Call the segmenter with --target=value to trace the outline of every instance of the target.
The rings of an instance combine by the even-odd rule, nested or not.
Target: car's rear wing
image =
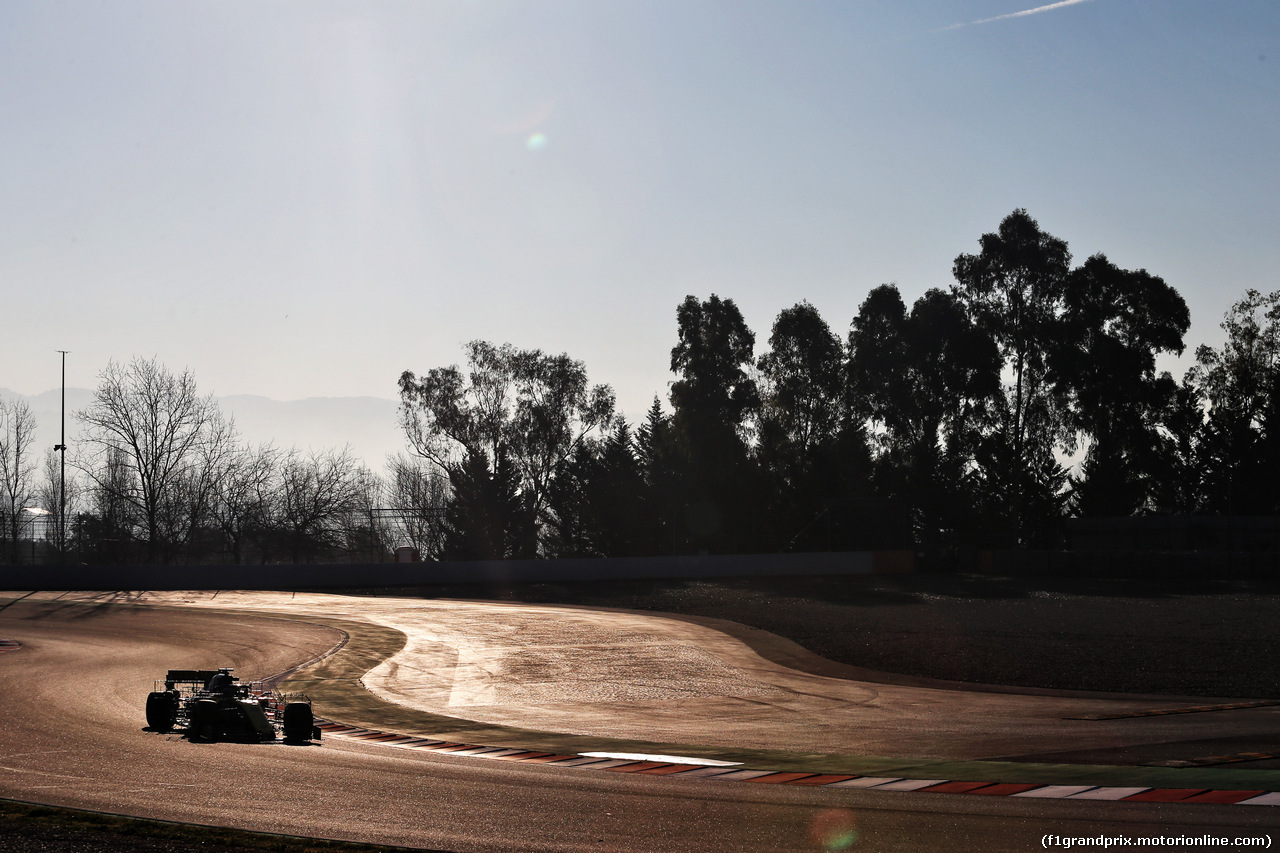
[[[168,670],[166,678],[155,682],[156,692],[175,690],[186,696],[204,695],[212,679],[220,673],[230,674],[234,671],[228,667],[218,670]],[[242,698],[261,695],[267,690],[262,681],[242,682],[233,678],[232,682],[216,691],[219,695],[232,695]]]
[[[206,685],[214,676],[218,674],[219,670],[169,670],[165,681],[176,684],[181,683],[197,683],[201,686]]]

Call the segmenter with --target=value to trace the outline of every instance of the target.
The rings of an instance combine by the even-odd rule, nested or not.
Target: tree
[[[626,420],[619,417],[603,439],[582,445],[563,465],[553,482],[544,525],[544,551],[552,557],[637,556],[646,553],[654,537],[649,522],[645,479],[636,455],[632,434]]]
[[[347,512],[339,518],[343,549],[348,558],[357,562],[381,562],[391,552],[392,530],[386,519],[378,510],[383,502],[385,486],[384,481],[362,464],[357,466],[357,487],[354,500]]]
[[[678,343],[671,351],[671,371],[681,377],[672,385],[671,396],[677,419],[699,438],[718,439],[723,429],[742,430],[746,417],[759,406],[758,389],[747,371],[753,364],[754,335],[747,326],[732,299],[722,300],[713,293],[707,301],[701,302],[694,296],[688,295],[677,311]]]
[[[1201,508],[1203,491],[1202,482],[1206,472],[1202,443],[1205,414],[1202,393],[1185,377],[1165,402],[1161,413],[1151,477],[1150,500],[1153,512],[1185,515],[1195,513]]]
[[[807,302],[801,302],[779,314],[773,326],[769,352],[759,358],[758,365],[763,381],[759,433],[761,453],[772,460],[772,467],[786,481],[798,486],[808,473],[817,448],[833,439],[840,427],[843,416],[845,391],[844,352],[840,341],[813,306]]]
[[[1203,345],[1196,349],[1196,365],[1188,372],[1187,381],[1209,406],[1200,444],[1200,458],[1203,468],[1203,509],[1223,514],[1269,514],[1278,508],[1274,492],[1274,473],[1280,461],[1280,341],[1280,291],[1265,295],[1252,289],[1228,311],[1221,325],[1227,337],[1219,350]]]
[[[543,553],[554,559],[613,556],[604,550],[599,540],[601,531],[591,503],[595,484],[602,474],[598,448],[592,443],[580,445],[559,467],[549,489],[547,505],[543,513],[541,542]]]
[[[440,559],[443,552],[443,512],[450,498],[450,489],[447,474],[425,460],[397,454],[388,459],[389,480],[388,485],[389,499],[394,512],[393,530],[398,538],[397,544],[408,544],[429,558]]]
[[[685,480],[687,466],[683,464],[670,416],[664,412],[659,398],[655,396],[644,421],[636,430],[635,453],[642,480],[640,509],[643,513],[637,555],[668,555],[680,552],[685,542],[685,503],[688,498]]]
[[[761,525],[765,548],[788,550],[825,550],[844,545],[853,525],[860,525],[864,515],[850,496],[865,491],[865,468],[852,482],[846,474],[859,464],[849,456],[849,451],[864,449],[863,436],[850,419],[845,350],[840,340],[811,304],[802,302],[780,312],[773,325],[769,343],[771,349],[758,359],[760,398],[755,455],[768,486],[759,500],[768,508]]]
[[[1051,371],[1059,391],[1068,402],[1071,425],[1085,437],[1089,447],[1081,478],[1074,481],[1073,498],[1078,512],[1090,515],[1128,515],[1150,507],[1159,448],[1161,419],[1177,389],[1169,373],[1156,373],[1156,356],[1163,352],[1181,354],[1190,319],[1186,304],[1176,290],[1144,270],[1131,271],[1118,268],[1103,255],[1097,253],[1070,274],[1064,293],[1058,346],[1051,352]]]
[[[0,518],[3,522],[4,537],[9,540],[9,561],[15,563],[19,562],[19,540],[25,528],[30,527],[33,517],[27,509],[36,507],[34,475],[36,463],[31,451],[36,423],[34,414],[26,400],[0,399]]]
[[[84,561],[95,564],[124,564],[136,558],[135,544],[141,527],[139,509],[127,496],[134,490],[135,479],[132,468],[124,450],[117,447],[108,447],[99,459],[92,476],[88,477],[86,511],[77,518],[72,533],[76,549]]]
[[[340,450],[310,451],[304,454],[293,448],[281,462],[274,520],[278,530],[283,534],[293,562],[297,563],[323,552],[339,549],[348,544],[345,535],[351,527],[349,516],[366,509],[369,473],[356,460],[348,446]]]
[[[198,562],[212,553],[222,553],[224,544],[221,527],[213,512],[223,472],[231,465],[239,450],[239,441],[234,422],[224,417],[215,405],[206,424],[204,439],[196,446],[193,458],[177,479],[175,486],[165,496],[159,516],[162,540],[184,548],[187,562]]]
[[[848,364],[850,405],[859,417],[869,421],[879,450],[876,478],[880,493],[903,504],[916,541],[930,543],[973,526],[973,481],[981,430],[988,424],[991,408],[999,393],[999,356],[992,338],[977,327],[955,295],[933,288],[915,302],[909,314],[895,286],[883,285],[870,292],[851,325]]]
[[[759,492],[749,461],[746,442],[749,418],[760,406],[757,385],[748,372],[754,362],[754,337],[732,299],[723,300],[713,294],[705,303],[689,295],[677,310],[678,341],[671,353],[671,370],[680,377],[671,385],[673,454],[669,457],[681,470],[687,489],[683,503],[685,520],[684,548],[733,552],[753,549],[752,500]]]
[[[153,359],[134,358],[127,366],[111,360],[101,375],[90,406],[75,416],[85,426],[84,451],[77,464],[96,490],[110,492],[113,500],[126,502],[137,510],[150,562],[171,561],[191,524],[182,524],[179,516],[203,491],[206,472],[199,469],[221,451],[216,445],[234,435],[234,426],[222,420],[212,396],[200,396],[189,370],[177,376]]]
[[[278,485],[279,468],[285,456],[271,444],[262,444],[255,448],[244,444],[220,459],[211,479],[210,515],[221,534],[233,562],[238,565],[244,561],[247,547],[255,539],[261,540],[269,527]]]
[[[994,398],[999,394],[999,357],[992,339],[970,319],[962,303],[949,293],[933,288],[916,301],[908,315],[895,285],[882,285],[871,292],[853,321],[849,339],[849,387],[853,409],[883,432],[885,444],[902,448],[943,444],[963,453],[973,450],[975,432],[985,425]]]
[[[58,537],[58,531],[70,531],[64,520],[63,510],[64,501],[62,460],[57,450],[49,447],[44,456],[42,466],[42,477],[37,488],[37,505],[44,510],[51,526],[49,530],[50,542],[56,547],[62,545]],[[82,508],[82,490],[80,480],[70,471],[65,478],[65,520],[74,519]],[[59,555],[65,560],[66,554]]]
[[[585,365],[564,355],[547,355],[538,350],[518,350],[508,343],[498,347],[480,340],[467,344],[468,370],[465,375],[457,365],[432,369],[420,378],[408,370],[400,376],[401,424],[413,452],[444,470],[468,464],[467,458],[483,456],[491,470],[497,470],[499,457],[506,456],[535,511],[544,508],[548,486],[559,464],[590,435],[607,425],[614,412],[615,396],[609,385],[588,386]]]
[[[636,441],[627,422],[619,416],[600,446],[596,475],[589,490],[590,502],[597,527],[596,542],[601,553],[607,556],[640,556],[645,554],[654,536],[644,476],[636,450]]]
[[[1061,496],[1051,491],[1063,480],[1054,469],[1054,451],[1068,429],[1062,396],[1049,379],[1049,359],[1059,327],[1059,317],[1071,258],[1066,243],[1042,231],[1025,210],[1018,209],[1001,221],[998,231],[981,236],[979,254],[960,254],[952,267],[957,284],[951,289],[981,330],[991,336],[998,348],[1005,372],[1012,378],[994,422],[995,430],[982,451],[992,490],[1004,492],[1014,540],[1024,542],[1055,519]]]
[[[533,557],[536,549],[535,514],[531,499],[519,491],[519,476],[513,463],[504,451],[499,447],[496,467],[490,467],[487,457],[480,453],[469,453],[462,462],[451,466],[448,472],[453,495],[445,512],[443,531],[445,560],[493,560]]]

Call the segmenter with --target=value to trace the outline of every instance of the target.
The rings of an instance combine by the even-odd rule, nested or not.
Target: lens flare
[[[539,132],[531,134],[526,141],[526,148],[531,151],[538,151],[546,147],[548,140],[545,134]]]
[[[817,813],[810,826],[810,836],[820,849],[826,851],[842,851],[850,849],[859,839],[853,812],[846,809],[830,809]]]

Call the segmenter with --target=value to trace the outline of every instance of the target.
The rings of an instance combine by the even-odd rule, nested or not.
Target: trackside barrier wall
[[[0,589],[115,590],[260,589],[386,587],[465,583],[502,584],[640,579],[867,574],[877,571],[910,571],[910,561],[897,556],[886,561],[871,552],[744,555],[593,559],[351,564],[172,566],[133,565],[125,566],[0,566]]]
[[[31,590],[337,589],[359,587],[391,587],[470,583],[494,585],[546,582],[776,576],[891,574],[958,571],[1009,577],[1045,575],[1161,579],[1226,578],[1268,580],[1280,578],[1280,552],[1027,551],[981,551],[947,555],[901,550],[896,551],[594,559],[350,564],[174,566],[131,565],[127,566],[0,566],[0,589]]]
[[[1280,552],[1260,551],[1191,552],[1187,551],[1023,551],[988,551],[979,553],[976,562],[976,571],[999,576],[1062,576],[1155,579],[1229,578],[1248,580],[1280,579]]]

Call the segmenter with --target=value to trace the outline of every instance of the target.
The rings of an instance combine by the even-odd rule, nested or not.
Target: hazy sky
[[[1186,297],[1194,321],[1187,343],[1216,342],[1222,313],[1248,288],[1280,289],[1280,5],[1271,0],[1071,0],[1039,6],[1034,0],[862,0],[787,2],[410,0],[406,2],[64,2],[9,0],[0,5],[0,385],[29,394],[58,386],[58,349],[69,349],[68,383],[89,388],[109,357],[154,356],[219,395],[395,397],[397,375],[459,361],[462,343],[475,337],[582,358],[593,381],[613,384],[625,412],[639,417],[657,392],[665,397],[677,306],[686,294],[734,298],[764,347],[778,311],[808,298],[842,337],[870,288],[895,281],[908,299],[951,282],[951,262],[1018,206],[1070,245],[1077,263],[1096,251],[1163,277]]]

